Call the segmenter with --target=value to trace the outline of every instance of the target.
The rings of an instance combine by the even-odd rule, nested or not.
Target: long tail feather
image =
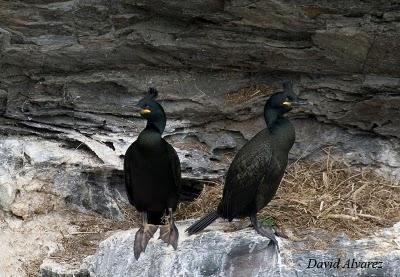
[[[186,232],[190,235],[200,232],[213,222],[219,217],[218,213],[215,211],[214,211],[205,216],[186,229]]]

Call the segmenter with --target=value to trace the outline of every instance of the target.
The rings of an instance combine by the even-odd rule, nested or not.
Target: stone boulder
[[[257,234],[253,229],[247,228],[236,231],[232,231],[227,222],[217,221],[203,232],[189,237],[183,232],[194,221],[190,220],[177,223],[180,234],[178,251],[157,239],[158,232],[150,242],[145,252],[141,255],[138,261],[134,259],[133,246],[136,229],[118,232],[101,242],[96,253],[86,258],[83,264],[68,271],[68,266],[64,266],[46,261],[41,268],[42,276],[67,276],[68,272],[81,272],[82,276],[110,277],[169,276],[207,276],[211,277],[224,276],[332,276],[400,276],[400,223],[394,226],[362,239],[352,240],[345,235],[333,236],[326,231],[318,230],[309,231],[301,238],[294,241],[278,238],[280,245],[280,253],[276,252],[275,248],[269,244],[269,240]],[[329,268],[330,261],[334,268]],[[64,272],[62,275],[56,272]]]

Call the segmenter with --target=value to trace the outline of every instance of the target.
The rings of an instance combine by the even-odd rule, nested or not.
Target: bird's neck
[[[160,136],[161,136],[164,131],[166,124],[166,119],[161,119],[153,121],[148,120],[147,123],[145,130],[151,131],[158,132]]]
[[[279,116],[279,114],[277,110],[275,109],[269,109],[267,106],[264,110],[264,118],[268,128],[271,131],[275,126],[277,120]]]
[[[275,149],[279,149],[285,153],[289,152],[293,145],[295,140],[295,131],[294,127],[290,121],[281,114],[280,114],[275,110],[271,109],[266,111],[264,115],[266,123],[271,135],[274,139],[273,140],[275,145],[276,145]]]
[[[150,151],[157,150],[157,146],[159,146],[162,139],[161,137],[161,133],[159,131],[155,126],[151,125],[148,124],[144,130],[140,133],[137,140],[140,148],[142,149],[146,149],[146,151]]]

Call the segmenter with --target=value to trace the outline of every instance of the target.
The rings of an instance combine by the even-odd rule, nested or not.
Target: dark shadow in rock
[[[200,194],[202,191],[204,187],[204,182],[201,180],[197,179],[183,178],[182,181],[182,186],[180,196],[180,201],[190,202],[195,200]]]

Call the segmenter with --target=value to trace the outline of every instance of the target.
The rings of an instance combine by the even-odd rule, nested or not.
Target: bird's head
[[[154,88],[149,88],[149,89],[146,95],[141,99],[138,101],[137,106],[140,110],[139,112],[142,117],[149,120],[158,118],[160,116],[165,115],[162,107],[156,100],[156,99],[158,95],[158,91]]]
[[[305,105],[307,103],[304,101],[299,99],[293,91],[292,82],[290,81],[283,81],[282,83],[283,87],[283,91],[278,92],[272,95],[267,101],[264,108],[264,117],[268,127],[271,131],[277,119],[281,117],[286,113],[290,111],[295,106]]]
[[[281,115],[292,110],[292,108],[300,105],[304,105],[305,103],[304,101],[300,100],[297,96],[293,91],[293,86],[291,81],[282,81],[283,89],[283,91],[273,94],[267,101],[266,105],[266,109],[273,109],[277,111]]]
[[[140,109],[139,113],[143,118],[147,119],[148,123],[152,123],[157,126],[160,130],[161,134],[163,132],[165,127],[166,117],[164,110],[160,104],[156,101],[156,99],[158,95],[158,91],[154,88],[150,87],[146,95],[137,103],[137,107]]]

